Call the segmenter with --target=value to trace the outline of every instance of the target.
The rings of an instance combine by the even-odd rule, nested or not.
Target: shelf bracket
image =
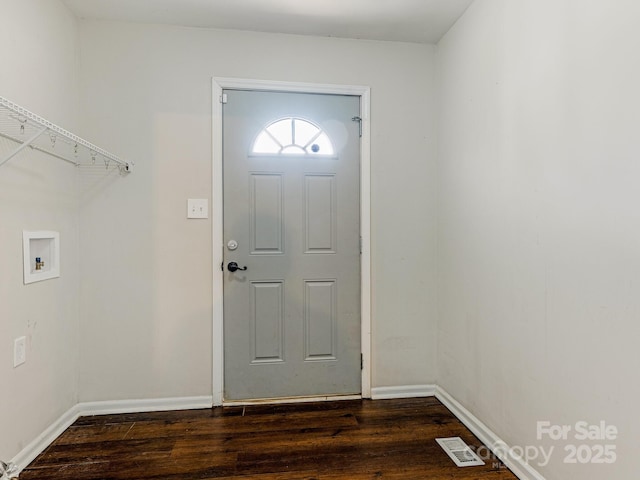
[[[38,138],[48,130],[48,127],[43,127],[34,135],[27,140],[23,142],[20,146],[8,155],[0,162],[0,166],[4,165],[8,161],[24,149],[29,146]]]

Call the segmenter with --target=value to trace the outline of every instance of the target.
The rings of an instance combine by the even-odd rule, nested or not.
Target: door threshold
[[[237,400],[224,400],[222,406],[246,406],[257,405],[284,404],[303,403],[348,400],[358,400],[362,399],[362,394],[357,394],[355,395],[335,395],[319,396],[297,397],[284,397],[259,399]]]

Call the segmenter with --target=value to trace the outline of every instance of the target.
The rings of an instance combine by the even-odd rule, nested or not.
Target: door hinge
[[[224,94],[221,94],[219,99],[220,103],[225,104],[227,104],[228,98],[227,94],[226,93],[222,93]]]
[[[361,352],[360,358],[361,356],[360,361],[361,359],[360,365],[361,363],[361,370],[363,370],[363,355]]]
[[[362,250],[363,242],[362,236],[360,236],[359,239],[359,244],[360,254],[362,254]]]
[[[362,118],[359,116],[354,116],[353,118],[352,116],[352,121],[358,122],[359,130],[359,137],[362,137]]]
[[[224,262],[222,262],[221,265],[221,271],[225,272],[224,271]]]

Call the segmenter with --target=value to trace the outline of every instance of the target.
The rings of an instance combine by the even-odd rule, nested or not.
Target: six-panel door
[[[224,400],[352,394],[361,392],[360,335],[359,128],[352,118],[359,116],[359,97],[351,96],[226,90],[227,103],[223,107],[224,231],[225,254],[224,283]],[[228,271],[228,262],[236,262],[244,270]]]

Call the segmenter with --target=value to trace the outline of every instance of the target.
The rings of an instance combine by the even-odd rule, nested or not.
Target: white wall
[[[78,246],[77,171],[66,163],[36,152],[25,151],[0,167],[0,378],[3,384],[0,399],[0,459],[8,461],[59,417],[77,402],[78,316]],[[78,33],[75,18],[57,2],[46,0],[18,1],[0,0],[0,95],[70,130],[77,126],[78,101],[77,50]],[[22,230],[53,230],[61,232],[61,278],[23,286],[22,259]],[[27,336],[27,363],[13,369],[13,340],[21,336]],[[18,145],[0,138],[0,158],[4,156]]]
[[[630,0],[518,0],[477,0],[439,44],[440,95],[438,260],[439,264],[438,383],[512,446],[557,446],[550,465],[539,470],[548,479],[634,479],[640,469],[637,453],[640,425],[636,407],[640,386],[637,380],[640,301],[640,139],[640,64],[638,55],[640,4]],[[537,420],[574,426],[577,421],[596,423],[602,420],[620,429],[618,440],[605,442],[617,447],[617,462],[612,465],[565,465],[566,444],[582,444],[573,437],[557,443],[536,439]]]
[[[81,300],[82,331],[80,391],[82,401],[212,395],[212,307],[211,222],[185,219],[186,198],[211,198],[211,80],[212,76],[324,83],[369,85],[372,89],[373,386],[427,384],[435,381],[435,236],[434,47],[418,45],[101,22],[81,22],[81,82],[83,117],[92,138],[137,163],[134,173],[101,189],[92,188],[81,208],[82,287]]]

